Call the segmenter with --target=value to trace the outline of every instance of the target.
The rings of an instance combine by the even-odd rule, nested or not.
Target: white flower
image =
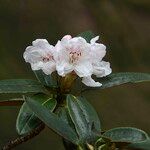
[[[92,76],[87,76],[89,77],[84,77],[82,80],[83,83],[87,86],[94,87],[98,87],[102,86],[102,84],[98,82],[96,82],[90,77]]]
[[[92,58],[93,58],[93,63],[98,62],[96,61],[101,61],[102,59],[106,54],[106,46],[102,44],[96,43],[96,42],[99,38],[99,36],[95,36],[97,37],[91,39],[90,43],[90,47],[91,51],[90,53]]]
[[[111,73],[112,70],[111,70],[109,62],[102,61],[102,60],[106,53],[106,46],[102,44],[100,44],[96,42],[99,38],[99,36],[94,37],[96,38],[91,39],[90,43],[87,43],[85,39],[81,37],[76,37],[72,38],[70,35],[65,35],[60,41],[59,40],[55,46],[50,45],[46,39],[38,39],[32,42],[32,46],[27,47],[23,55],[26,62],[30,62],[32,70],[38,70],[42,69],[44,73],[48,75],[52,73],[52,72],[56,70],[59,75],[64,77],[65,76],[70,73],[75,73],[80,77],[82,78],[82,81],[85,85],[93,87],[98,87],[102,85],[101,83],[97,82],[96,82],[91,78],[92,74],[96,75],[98,77],[102,77],[106,76]]]
[[[112,69],[110,67],[110,63],[109,62],[102,61],[95,63],[93,66],[93,74],[97,76],[98,77],[104,77],[108,75],[112,72]]]
[[[89,46],[90,44],[90,54],[92,62],[93,72],[92,74],[96,75],[98,77],[103,77],[109,75],[112,71],[110,67],[110,63],[108,62],[102,61],[102,60],[106,53],[106,46],[102,44],[96,43],[96,42],[99,38],[99,36],[94,37],[96,38],[91,39]],[[102,84],[98,82],[95,82],[91,77],[91,76],[87,77],[86,77],[82,79],[82,81],[85,85],[93,87],[101,86]]]
[[[103,77],[109,75],[112,71],[112,69],[110,67],[110,63],[108,62],[102,61],[103,58],[106,54],[106,46],[102,44],[96,43],[96,42],[99,38],[99,36],[94,37],[96,38],[91,39],[90,43],[91,45],[91,56],[93,59],[93,74],[97,76],[98,77]]]
[[[59,40],[55,47],[57,51],[56,64],[56,69],[58,73],[60,76],[64,76],[69,73],[73,71],[80,77],[84,77],[91,76],[93,71],[93,69],[90,56],[89,54],[90,50],[90,47],[84,38],[80,37],[75,37],[73,38],[70,35],[64,36],[60,42]]]
[[[24,58],[27,63],[28,61],[31,65],[32,70],[38,70],[42,69],[44,73],[48,75],[49,74],[51,74],[54,70],[55,72],[56,67],[54,57],[55,50],[53,46],[49,44],[47,40],[45,39],[38,39],[32,42],[32,46],[28,46],[25,51],[23,55]]]
[[[107,75],[111,73],[110,63],[102,61],[102,59],[105,55],[106,53],[106,49],[105,45],[97,43],[96,42],[99,38],[99,36],[94,37],[96,38],[91,39],[90,43],[87,43],[85,39],[81,37],[76,37],[72,38],[70,35],[66,35],[60,40],[62,41],[58,41],[55,47],[57,52],[55,59],[56,61],[56,69],[58,73],[60,76],[64,76],[67,74],[72,72],[73,71],[80,77],[82,78],[82,81],[85,85],[94,87],[101,86],[102,84],[98,82],[95,82],[91,77],[92,74],[96,75],[98,77],[102,77]]]

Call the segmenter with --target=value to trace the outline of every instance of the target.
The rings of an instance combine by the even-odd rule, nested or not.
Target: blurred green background
[[[51,44],[55,44],[57,40],[66,34],[76,35],[79,33],[90,29],[100,36],[100,41],[107,46],[107,55],[104,60],[110,61],[113,72],[129,71],[138,72],[150,72],[149,68],[150,62],[150,0],[62,0],[64,1],[56,0],[0,0],[0,79],[21,78],[35,78],[31,70],[29,65],[24,62],[22,55],[26,47],[31,44],[32,41],[38,38],[46,38]],[[107,129],[120,126],[131,126],[140,128],[150,133],[150,121],[149,117],[150,111],[150,87],[149,83],[142,83],[134,85],[126,85],[95,92],[97,93],[87,92],[87,99],[93,104],[101,118],[103,129]],[[9,140],[17,137],[15,130],[15,123],[19,107],[0,107],[0,127],[0,148]],[[37,150],[46,149],[64,150],[59,137],[47,128],[44,132],[32,140],[16,148],[16,150],[32,150],[33,148]]]

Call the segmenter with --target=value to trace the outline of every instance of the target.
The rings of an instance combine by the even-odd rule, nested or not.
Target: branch
[[[19,137],[15,139],[8,142],[2,149],[3,150],[10,150],[15,147],[23,143],[24,142],[25,142],[31,139],[36,136],[45,128],[45,124],[43,123],[42,122],[39,126],[30,132],[28,134],[21,137]]]

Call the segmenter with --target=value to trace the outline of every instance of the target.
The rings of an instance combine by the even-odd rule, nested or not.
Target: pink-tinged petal
[[[32,42],[32,46],[28,46],[25,51],[23,55],[24,58],[27,63],[28,61],[31,65],[32,70],[38,70],[42,69],[46,74],[51,74],[52,71],[55,71],[54,67],[51,65],[49,64],[53,63],[54,66],[55,64],[55,62],[53,54],[54,54],[54,47],[48,43],[49,42],[45,39],[38,39]],[[48,63],[49,65],[47,65]]]
[[[67,35],[63,37],[60,42],[61,42],[61,45],[65,46],[69,44],[69,42],[72,38],[71,35]]]
[[[98,77],[104,77],[108,75],[112,72],[112,69],[110,67],[110,63],[109,62],[101,61],[102,62],[97,62],[97,64],[93,65],[93,74],[97,76]]]
[[[77,64],[74,66],[74,70],[79,77],[84,77],[91,76],[93,72],[93,68],[90,62],[91,61],[85,60],[87,61],[82,61]]]
[[[98,87],[102,86],[102,84],[98,82],[95,82],[91,77],[91,76],[87,77],[82,78],[82,84],[83,82],[86,86],[93,87]]]
[[[90,41],[91,44],[95,44],[96,42],[99,38],[99,36],[95,36],[97,37],[92,38]]]
[[[68,40],[72,38],[72,36],[70,35],[66,35],[62,38],[65,39],[67,39]]]

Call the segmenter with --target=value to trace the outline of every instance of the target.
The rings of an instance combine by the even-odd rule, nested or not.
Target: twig
[[[8,142],[2,149],[3,150],[10,150],[15,147],[23,143],[24,142],[25,142],[31,139],[36,136],[45,128],[45,124],[43,123],[42,122],[39,126],[30,132],[28,134],[21,137],[19,137],[15,139]]]

